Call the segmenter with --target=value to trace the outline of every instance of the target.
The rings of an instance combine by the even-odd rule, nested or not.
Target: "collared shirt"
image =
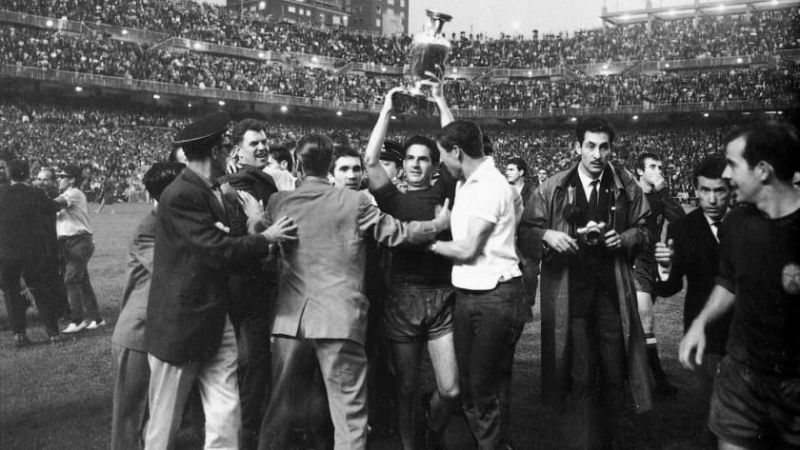
[[[591,200],[592,183],[596,181],[598,183],[597,187],[598,193],[600,188],[599,184],[603,177],[604,171],[596,178],[591,178],[586,174],[578,166],[577,172],[585,194],[587,202]]]
[[[491,233],[477,257],[469,263],[454,263],[452,273],[452,284],[458,288],[474,290],[487,290],[495,288],[498,282],[521,276],[515,249],[516,231],[516,219],[513,190],[505,178],[494,165],[493,160],[487,158],[468,179],[458,185],[456,192],[456,199],[451,216],[451,229],[453,240],[467,239],[469,220],[476,218],[490,222],[494,225]]]
[[[719,228],[721,225],[722,219],[716,220],[714,220],[704,213],[703,215],[704,217],[708,223],[713,235],[714,235],[715,239],[719,242]]]
[[[59,197],[65,201],[67,206],[58,212],[57,216],[56,227],[57,237],[72,236],[87,233],[91,234],[92,232],[90,227],[88,206],[86,198],[82,191],[75,187],[70,187],[63,192]]]

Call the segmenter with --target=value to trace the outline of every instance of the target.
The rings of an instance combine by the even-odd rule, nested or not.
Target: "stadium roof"
[[[757,12],[784,9],[800,5],[800,0],[741,0],[713,1],[701,3],[697,0],[696,3],[679,6],[648,8],[610,13],[604,12],[600,17],[604,22],[616,25],[646,22],[651,19],[672,20],[697,16],[713,16],[738,15],[750,12]]]

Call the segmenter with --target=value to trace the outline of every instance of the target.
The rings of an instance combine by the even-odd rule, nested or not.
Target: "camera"
[[[585,226],[576,230],[580,238],[589,246],[597,246],[603,242],[606,229],[607,226],[605,222],[601,222],[589,221]]]

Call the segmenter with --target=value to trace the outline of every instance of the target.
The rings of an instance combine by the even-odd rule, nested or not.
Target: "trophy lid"
[[[435,21],[447,22],[451,21],[453,17],[451,15],[437,11],[426,9],[427,16]]]

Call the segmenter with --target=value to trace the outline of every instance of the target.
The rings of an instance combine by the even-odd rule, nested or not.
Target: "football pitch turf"
[[[59,345],[40,344],[18,349],[13,344],[4,307],[0,309],[0,449],[104,449],[109,448],[114,372],[110,338],[119,310],[125,278],[125,260],[129,238],[139,220],[147,213],[148,206],[144,204],[118,204],[105,207],[101,213],[95,214],[96,205],[90,205],[96,250],[90,262],[90,274],[100,305],[101,314],[109,323],[105,328],[83,332]],[[673,297],[658,300],[656,307],[656,330],[663,365],[679,391],[676,398],[655,403],[654,409],[644,414],[626,413],[622,422],[620,446],[627,449],[698,449],[711,448],[704,417],[706,408],[694,376],[677,362],[677,347],[682,331],[681,320],[683,297],[683,292]],[[517,347],[512,386],[512,419],[511,432],[516,449],[552,449],[571,448],[575,443],[576,430],[564,416],[541,405],[538,310],[533,322],[527,324]],[[449,449],[472,449],[466,426],[461,417],[453,417],[447,432]],[[32,340],[42,342],[47,338],[31,307],[28,333]],[[183,449],[202,449],[202,436],[183,434],[180,441]],[[399,438],[394,438],[370,443],[370,448],[379,450],[400,448]],[[428,390],[433,384],[430,366],[426,365],[421,376],[421,387]]]

